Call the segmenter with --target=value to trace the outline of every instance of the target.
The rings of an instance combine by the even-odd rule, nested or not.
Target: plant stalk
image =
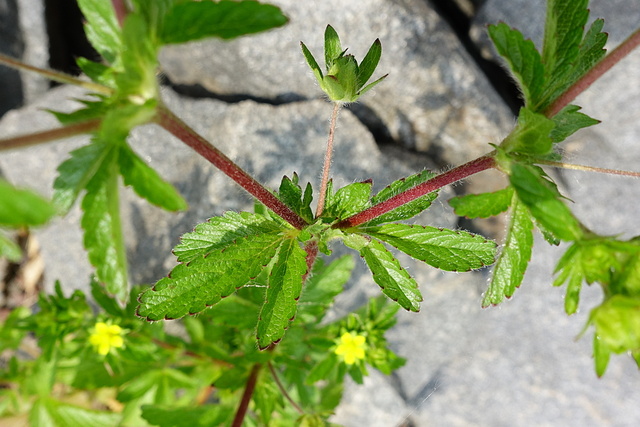
[[[231,426],[234,427],[242,427],[243,421],[245,416],[253,393],[257,382],[258,376],[262,366],[260,363],[256,363],[253,367],[248,378],[240,403]]]
[[[565,107],[605,73],[620,61],[640,44],[640,28],[639,28],[600,61],[571,86],[548,107],[544,113],[548,117],[552,117]]]
[[[95,119],[55,129],[38,132],[5,139],[0,139],[0,151],[31,146],[52,141],[71,137],[92,132],[98,130],[102,120]]]
[[[536,163],[553,167],[574,170],[603,173],[617,175],[632,177],[640,177],[640,172],[627,171],[614,169],[603,168],[591,166],[565,163],[546,160],[536,160]]]
[[[57,71],[44,69],[26,64],[20,61],[0,53],[0,63],[12,68],[19,70],[34,72],[48,79],[65,84],[70,84],[82,87],[91,91],[106,95],[111,95],[114,91],[110,88],[91,81],[83,80],[67,74]]]
[[[288,207],[271,192],[252,177],[245,171],[180,119],[164,106],[160,105],[155,119],[158,124],[189,146],[228,176],[258,200],[296,228],[301,229],[308,225],[305,220]]]
[[[290,403],[295,409],[298,413],[303,414],[305,413],[298,403],[294,401],[288,393],[281,381],[271,362],[269,360],[268,365],[271,374],[278,387],[283,395]]]
[[[403,192],[346,219],[334,225],[334,228],[344,229],[354,227],[375,219],[379,216],[399,207],[431,192],[485,170],[496,167],[496,163],[492,153],[490,153],[459,166],[432,178],[408,190]]]
[[[333,149],[333,145],[338,114],[341,107],[341,103],[335,101],[331,117],[329,133],[325,155],[320,188],[318,198],[318,202],[316,210],[316,217],[320,217],[323,211],[326,197],[326,191],[328,182]]]

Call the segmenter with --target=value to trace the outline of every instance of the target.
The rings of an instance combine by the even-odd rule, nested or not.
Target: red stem
[[[393,197],[348,218],[334,225],[334,228],[344,229],[357,226],[372,220],[383,214],[393,210],[422,196],[439,189],[447,185],[468,177],[476,173],[495,167],[496,164],[492,154],[488,154],[452,169]]]
[[[245,416],[253,393],[257,382],[258,376],[262,366],[260,363],[256,363],[253,367],[250,374],[245,387],[240,403],[235,415],[234,419],[232,423],[232,427],[241,427]]]
[[[193,149],[232,179],[262,203],[296,228],[301,229],[308,225],[306,221],[294,212],[267,189],[204,138],[186,124],[165,107],[160,105],[156,119],[157,123]]]
[[[576,82],[571,86],[546,109],[545,114],[548,117],[552,117],[560,111],[599,78],[611,68],[619,62],[635,48],[640,44],[640,28],[633,33],[623,42],[607,55]]]

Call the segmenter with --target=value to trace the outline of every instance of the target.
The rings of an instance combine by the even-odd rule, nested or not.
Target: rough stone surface
[[[290,17],[290,23],[282,28],[252,37],[228,41],[206,41],[165,49],[161,57],[164,72],[175,83],[191,85],[198,84],[218,94],[247,94],[268,98],[292,96],[319,97],[321,93],[300,51],[299,42],[304,41],[319,62],[323,62],[323,32],[327,24],[334,26],[342,38],[342,44],[361,61],[374,39],[380,38],[384,50],[376,77],[389,72],[389,77],[361,102],[371,109],[367,120],[382,120],[392,138],[407,146],[436,155],[445,163],[457,165],[487,152],[487,142],[497,141],[511,125],[510,115],[445,23],[426,2],[419,0],[375,0],[364,2],[356,0],[317,0],[301,2],[293,0],[273,1]]]

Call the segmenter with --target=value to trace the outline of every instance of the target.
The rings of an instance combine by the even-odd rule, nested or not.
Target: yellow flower
[[[366,339],[365,336],[360,335],[350,332],[346,332],[340,337],[338,346],[335,350],[335,354],[343,357],[345,363],[349,365],[353,364],[358,360],[363,360],[365,357],[365,343]]]
[[[106,355],[110,352],[111,348],[118,348],[123,346],[124,342],[121,335],[123,331],[121,327],[117,325],[112,325],[102,322],[97,322],[92,330],[89,339],[90,344],[94,346],[96,351],[101,355]]]

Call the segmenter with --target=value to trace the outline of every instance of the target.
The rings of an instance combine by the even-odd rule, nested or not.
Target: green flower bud
[[[342,50],[339,36],[329,24],[325,32],[325,44],[324,49],[326,69],[326,74],[323,73],[314,57],[305,45],[301,41],[301,47],[306,60],[313,72],[320,86],[330,99],[337,102],[353,102],[388,76],[386,75],[367,85],[366,84],[375,70],[381,57],[382,49],[379,39],[375,40],[362,62],[359,65],[353,55],[346,55],[346,49]]]

